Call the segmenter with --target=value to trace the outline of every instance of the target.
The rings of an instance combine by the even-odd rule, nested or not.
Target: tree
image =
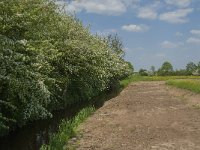
[[[200,61],[197,66],[198,75],[200,75]]]
[[[147,70],[145,69],[140,69],[139,71],[139,75],[144,76],[148,76]]]
[[[187,76],[191,74],[187,74],[189,73],[184,69],[181,69],[179,70],[175,70],[173,73],[173,75],[178,76]]]
[[[105,38],[109,46],[112,50],[112,51],[118,55],[118,56],[122,58],[123,56],[124,58],[125,52],[123,50],[123,45],[122,41],[117,34],[114,35],[110,34]]]
[[[173,67],[171,63],[166,61],[166,62],[163,63],[161,67],[158,71],[158,75],[165,76],[174,74],[173,73]]]
[[[150,70],[150,74],[153,75],[157,74],[156,73],[155,66],[151,66]]]
[[[122,57],[122,42],[116,36],[106,40],[99,36],[91,34],[89,28],[85,28],[81,22],[73,16],[69,15],[58,8],[54,0],[4,0],[0,2],[0,84],[0,136],[17,126],[25,125],[27,122],[46,118],[52,116],[51,112],[55,109],[60,109],[66,106],[77,103],[81,101],[87,101],[101,92],[108,89],[113,80],[117,82],[122,78],[130,75],[133,69]]]
[[[193,72],[197,70],[197,65],[195,63],[191,62],[189,62],[186,66],[186,70],[188,73],[188,74],[192,75]]]

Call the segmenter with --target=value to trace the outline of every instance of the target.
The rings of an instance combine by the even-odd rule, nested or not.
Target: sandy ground
[[[79,129],[82,136],[79,140],[77,150],[200,150],[200,109],[197,109],[200,101],[200,96],[183,90],[180,90],[166,86],[164,82],[138,82],[130,85],[120,93],[120,95],[106,102],[104,106],[97,110],[94,115],[89,118],[81,125]]]

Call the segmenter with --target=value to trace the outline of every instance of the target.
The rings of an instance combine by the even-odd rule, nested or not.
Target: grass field
[[[120,80],[120,84],[122,87],[126,87],[129,83],[141,81],[166,81],[170,80],[185,79],[200,79],[200,76],[141,76],[133,75],[129,77],[121,81]]]
[[[172,80],[166,81],[166,84],[169,85],[179,88],[189,90],[196,93],[200,93],[200,78],[199,80],[191,79],[185,79],[181,80]]]

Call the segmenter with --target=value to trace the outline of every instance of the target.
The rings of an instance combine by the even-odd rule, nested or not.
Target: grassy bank
[[[200,80],[194,80],[188,79],[190,80],[186,79],[188,80],[170,80],[166,82],[166,84],[171,85],[178,88],[189,90],[196,93],[200,93]]]
[[[77,127],[89,116],[95,111],[95,108],[93,107],[89,107],[82,109],[77,115],[77,116],[72,119],[67,121],[68,120],[63,120],[59,127],[59,129],[57,133],[52,135],[50,138],[49,144],[48,145],[44,145],[39,149],[42,150],[63,150],[63,148],[67,143],[68,140],[73,137],[76,136],[77,132]]]
[[[121,81],[120,80],[120,85],[123,87],[125,87],[129,84],[133,82],[144,81],[165,81],[169,80],[182,79],[200,79],[200,77],[198,76],[141,76],[133,75],[129,77]]]

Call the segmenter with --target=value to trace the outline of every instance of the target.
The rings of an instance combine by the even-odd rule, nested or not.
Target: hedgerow
[[[105,90],[111,85],[113,81],[118,81],[132,73],[132,68],[129,63],[125,61],[119,52],[120,44],[113,46],[112,42],[116,42],[116,37],[112,40],[109,36],[109,40],[103,37],[91,34],[89,28],[83,26],[81,22],[73,16],[65,12],[56,5],[54,1],[46,0],[5,0],[0,2],[0,91],[0,135],[3,135],[14,127],[23,125],[30,121],[47,118],[52,116],[51,112],[55,109],[60,109],[68,105],[85,101]]]

